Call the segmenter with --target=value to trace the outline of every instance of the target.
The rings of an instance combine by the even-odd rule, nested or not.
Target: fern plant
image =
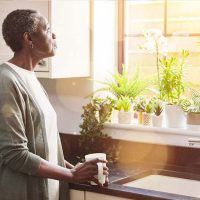
[[[118,72],[117,71],[114,75],[113,73],[111,80],[108,80],[103,82],[97,81],[103,85],[105,86],[95,91],[95,93],[98,92],[103,91],[107,91],[113,95],[116,99],[121,99],[119,98],[127,97],[133,99],[134,99],[139,95],[153,82],[152,78],[142,78],[138,67],[132,77],[129,77],[128,66],[127,68],[124,64],[122,69],[123,69],[121,74]]]

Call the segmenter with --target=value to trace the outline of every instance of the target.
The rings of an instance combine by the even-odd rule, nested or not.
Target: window
[[[168,40],[168,46],[169,54],[180,54],[182,49],[188,49],[190,53],[187,63],[186,71],[187,75],[187,80],[195,87],[200,88],[200,80],[199,76],[200,72],[200,45],[196,45],[200,40],[200,1],[192,0],[124,0],[119,2],[119,16],[123,16],[123,22],[119,25],[124,28],[119,33],[119,38],[121,34],[122,36],[123,45],[119,45],[119,52],[122,56],[121,61],[119,58],[119,67],[123,63],[128,64],[132,67],[139,66],[144,74],[148,74],[156,71],[156,58],[155,54],[150,54],[138,48],[145,43],[145,39],[143,35],[144,31],[151,29],[160,29],[162,33]]]

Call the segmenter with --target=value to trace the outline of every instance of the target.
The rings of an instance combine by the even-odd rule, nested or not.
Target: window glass
[[[139,66],[144,74],[156,73],[156,53],[150,53],[139,47],[144,45],[146,41],[144,35],[145,31],[152,29],[159,29],[163,35],[167,38],[168,55],[176,55],[180,54],[182,49],[186,49],[190,51],[190,55],[187,59],[185,73],[188,81],[193,84],[194,87],[200,88],[200,45],[197,44],[200,43],[200,1],[194,0],[125,0],[125,4],[124,39],[125,47],[124,51],[125,55],[125,60],[124,62],[133,68]]]

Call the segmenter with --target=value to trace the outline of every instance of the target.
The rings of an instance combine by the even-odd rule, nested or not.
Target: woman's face
[[[37,58],[41,59],[53,56],[55,55],[57,46],[56,43],[56,35],[53,33],[52,33],[49,25],[47,21],[44,17],[40,16],[38,25],[37,30],[34,34],[32,34],[33,49],[32,49],[34,56],[39,57]]]

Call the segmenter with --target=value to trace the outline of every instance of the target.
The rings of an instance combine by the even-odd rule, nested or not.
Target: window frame
[[[122,66],[125,62],[125,38],[128,37],[140,36],[143,37],[143,34],[125,34],[125,16],[126,12],[125,8],[126,0],[119,0],[118,3],[118,70],[120,74],[122,71]],[[171,33],[167,33],[167,24],[168,20],[167,11],[167,1],[169,0],[164,0],[164,29],[163,36],[168,37],[173,36],[173,34]],[[190,36],[200,36],[200,33],[190,33]],[[184,37],[184,35],[180,35],[182,34],[176,36],[180,37]]]

